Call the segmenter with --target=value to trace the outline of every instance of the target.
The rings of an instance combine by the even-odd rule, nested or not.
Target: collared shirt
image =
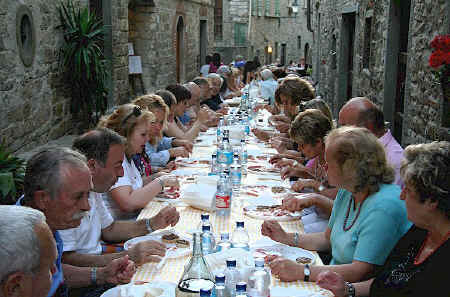
[[[52,277],[52,282],[50,290],[47,297],[68,297],[68,291],[67,287],[64,283],[64,279],[61,260],[63,252],[63,242],[58,231],[55,231],[53,234],[56,244],[58,254],[57,258],[55,262],[56,270]],[[16,205],[19,206],[23,206],[23,200],[24,196],[23,195],[17,200]]]
[[[270,101],[270,105],[274,105],[275,96],[275,92],[278,86],[278,84],[275,80],[271,79],[267,79],[269,80],[261,81],[260,83],[260,87],[261,97]]]
[[[395,179],[394,183],[400,186],[404,185],[402,179],[401,181],[400,172],[401,162],[403,159],[403,149],[399,143],[395,139],[391,133],[389,129],[383,136],[379,138],[379,140],[385,148],[387,160],[390,165],[392,165],[395,171]]]
[[[153,168],[165,167],[169,161],[170,159],[170,152],[168,151],[172,146],[172,138],[167,137],[163,137],[158,143],[157,145],[153,145],[148,142],[145,145],[145,151],[150,159],[150,163]]]

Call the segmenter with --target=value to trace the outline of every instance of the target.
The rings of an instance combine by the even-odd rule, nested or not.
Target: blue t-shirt
[[[55,262],[56,270],[52,277],[52,282],[50,290],[47,297],[57,296],[62,297],[68,296],[68,292],[67,288],[64,283],[64,280],[61,260],[63,252],[63,242],[57,230],[53,234],[55,240],[58,253],[57,258]],[[23,206],[23,195],[17,200],[16,205],[19,206]]]
[[[328,226],[331,230],[330,238],[332,251],[332,258],[330,265],[348,264],[355,260],[376,265],[383,265],[386,259],[397,242],[409,229],[412,225],[407,219],[407,215],[404,201],[400,200],[400,186],[389,184],[382,184],[378,192],[371,195],[363,202],[359,216],[350,230],[344,232],[343,227],[350,202],[350,210],[346,226],[347,228],[351,225],[355,218],[359,208],[359,204],[354,210],[354,202],[352,198],[352,194],[346,190],[340,189],[336,197]]]
[[[179,118],[179,119],[183,125],[184,125],[188,124],[190,120],[190,116],[188,115],[186,111],[185,111],[183,115],[180,117]]]

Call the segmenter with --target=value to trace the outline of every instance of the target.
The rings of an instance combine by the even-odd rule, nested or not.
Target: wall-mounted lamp
[[[291,13],[296,14],[297,14],[299,9],[298,0],[294,0],[293,3],[290,4],[289,8]]]
[[[272,54],[273,49],[271,49],[273,48],[269,45],[267,49],[268,54]]]

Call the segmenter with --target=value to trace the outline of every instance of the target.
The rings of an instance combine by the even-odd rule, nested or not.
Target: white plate
[[[260,253],[255,250],[259,249],[263,249],[271,254],[279,255],[287,259],[291,260],[295,262],[298,257],[305,257],[311,259],[311,264],[315,263],[316,257],[312,252],[307,250],[300,248],[293,247],[279,243],[268,238],[264,238],[260,240],[251,244],[250,249],[255,257],[255,253]],[[258,256],[264,256],[263,254]]]
[[[156,231],[147,235],[133,238],[125,242],[124,247],[125,250],[128,250],[132,245],[142,241],[153,240],[160,242],[166,245],[168,249],[167,254],[167,258],[175,258],[188,255],[190,252],[191,254],[192,239],[181,235],[177,232],[173,230],[164,230],[160,231]],[[190,247],[186,248],[177,248],[173,249],[177,245],[169,243],[162,242],[162,236],[170,233],[174,233],[178,235],[182,239],[186,240],[190,242]],[[170,251],[169,248],[173,248]]]
[[[150,296],[155,297],[171,297],[175,296],[175,290],[176,284],[168,282],[157,282],[147,283],[140,285],[130,284],[118,286],[108,290],[101,295],[101,297],[144,297],[146,293],[150,293]]]

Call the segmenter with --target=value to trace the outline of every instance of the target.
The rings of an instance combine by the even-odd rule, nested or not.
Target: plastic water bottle
[[[217,188],[215,196],[215,201],[216,215],[219,216],[229,216],[230,212],[231,202],[231,198],[230,193],[227,187],[227,177],[225,174],[221,174],[219,180],[217,184]]]
[[[208,173],[209,176],[216,175],[217,175],[217,153],[213,153],[215,154],[212,154],[211,161],[210,173]]]
[[[247,297],[247,283],[245,282],[238,282],[236,285],[236,297]]]
[[[215,240],[214,236],[211,232],[211,226],[209,225],[203,225],[202,228],[202,234],[201,236],[202,240],[201,243],[203,256],[204,255],[210,254],[215,252]]]
[[[214,291],[212,295],[214,297],[226,297],[225,276],[223,273],[219,273],[215,275],[215,286]]]
[[[242,173],[243,174],[245,175],[247,172],[248,155],[247,148],[246,144],[245,139],[241,139],[240,158],[241,167]]]
[[[237,221],[236,223],[236,227],[232,234],[231,240],[233,249],[234,248],[241,248],[245,250],[249,250],[249,236],[244,226],[244,221]]]
[[[236,285],[239,280],[240,280],[240,273],[236,266],[236,259],[232,258],[230,258],[226,260],[226,264],[227,268],[224,272],[225,276],[225,285],[227,293],[227,297],[228,296],[234,297],[236,293]]]
[[[264,258],[255,258],[255,267],[250,273],[248,280],[248,292],[249,296],[254,297],[266,297],[270,296],[270,290],[269,288],[271,280],[270,277],[270,273],[264,266]]]
[[[232,189],[233,193],[239,193],[241,184],[242,173],[241,171],[241,167],[242,166],[233,164],[231,167],[231,173],[232,185]]]
[[[228,166],[232,164],[233,160],[233,153],[232,148],[229,142],[229,138],[228,137],[224,135],[223,139],[219,147],[220,151],[220,155],[217,156],[218,160],[219,163]]]
[[[224,128],[224,119],[225,118],[221,117],[218,124],[217,129],[217,144],[221,143],[222,139],[222,131]]]
[[[211,289],[200,289],[200,297],[211,297]]]
[[[243,115],[242,124],[244,128],[244,130],[247,136],[250,134],[250,125],[248,116],[245,114]]]
[[[210,226],[210,232],[213,232],[213,229],[209,219],[210,217],[211,216],[207,213],[203,213],[202,215],[201,213],[201,220],[198,225],[197,230],[202,230],[202,227],[205,226]]]
[[[229,233],[221,233],[221,237],[220,241],[216,244],[216,251],[219,252],[227,250],[231,248],[231,243],[229,239]]]

